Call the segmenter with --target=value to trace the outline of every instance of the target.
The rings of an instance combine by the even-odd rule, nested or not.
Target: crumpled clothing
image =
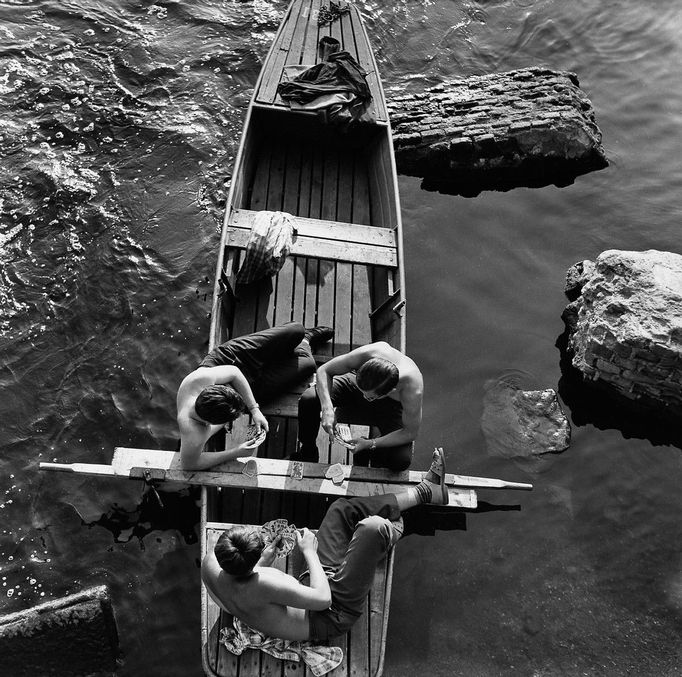
[[[276,211],[260,211],[256,215],[248,240],[244,260],[237,274],[237,284],[246,284],[263,277],[275,275],[282,267],[291,249],[295,230],[292,216],[288,213]]]
[[[290,110],[313,110],[330,109],[331,115],[337,109],[339,110],[353,103],[356,97],[352,92],[333,92],[328,94],[322,94],[311,101],[304,104],[291,100],[289,102]],[[312,67],[309,65],[286,65],[283,70],[283,81],[292,81],[300,74]]]
[[[295,102],[301,106],[314,105],[314,101],[320,96],[339,93],[352,94],[353,100],[345,106],[352,118],[356,119],[361,116],[372,97],[366,78],[367,73],[362,69],[349,52],[343,50],[329,54],[325,60],[311,67],[299,74],[292,80],[279,82],[278,92],[282,99],[291,103]]]
[[[368,100],[372,97],[365,79],[366,74],[348,51],[342,50],[329,55],[326,60],[316,64],[297,76],[293,81],[281,82],[278,87],[279,93],[282,98],[288,100],[293,100],[303,103],[313,100],[320,94],[332,92],[345,91],[353,92],[362,100]]]
[[[227,650],[236,655],[240,655],[247,649],[258,649],[278,659],[298,662],[302,660],[316,677],[321,677],[337,667],[343,661],[343,652],[341,648],[323,645],[316,645],[309,641],[295,641],[269,637],[245,624],[238,617],[233,617],[233,626],[230,628],[222,627],[219,640]]]

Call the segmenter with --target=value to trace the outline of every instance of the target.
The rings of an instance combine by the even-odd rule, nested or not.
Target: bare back
[[[202,579],[211,597],[221,608],[235,616],[251,627],[262,632],[268,636],[291,640],[305,640],[309,638],[309,628],[308,613],[305,609],[297,608],[275,602],[271,598],[271,591],[280,589],[285,586],[300,585],[294,578],[276,568],[259,566],[248,577],[238,578],[227,575],[219,566],[214,555],[208,554],[202,563]]]

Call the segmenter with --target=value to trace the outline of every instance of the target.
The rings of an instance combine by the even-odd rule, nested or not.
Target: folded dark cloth
[[[371,100],[370,90],[365,79],[367,74],[347,51],[343,50],[329,55],[326,60],[313,66],[299,75],[293,81],[281,82],[278,87],[278,92],[283,100],[291,100],[301,103],[308,103],[323,94],[339,92],[352,92],[357,98],[359,104]]]

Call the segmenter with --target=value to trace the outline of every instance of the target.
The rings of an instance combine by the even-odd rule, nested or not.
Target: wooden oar
[[[289,475],[256,474],[248,475],[241,472],[227,472],[213,469],[204,471],[187,471],[177,468],[132,467],[127,470],[106,465],[79,463],[62,464],[41,462],[40,470],[51,470],[88,475],[133,479],[143,479],[145,471],[149,473],[149,479],[183,483],[187,484],[249,489],[265,489],[340,496],[369,496],[393,493],[398,484],[372,481],[344,481],[337,483],[322,477],[313,478],[309,477],[296,478]],[[477,505],[476,493],[471,489],[449,487],[449,507],[474,509]]]
[[[173,470],[177,481],[191,482],[187,477],[192,474],[181,467],[179,453],[175,452],[118,447],[115,451],[111,466],[101,466],[111,470],[100,472],[93,470],[85,474],[95,474],[129,476],[131,468],[146,468],[166,471],[165,479],[170,480],[169,471]],[[290,477],[294,468],[294,462],[282,459],[271,459],[255,457],[244,457],[217,466],[206,472],[216,475],[226,475],[243,474],[246,462],[257,476]],[[350,465],[340,465],[345,480],[360,482],[376,482],[382,484],[417,484],[423,479],[425,472],[409,470],[401,472],[394,472],[386,469],[372,468]],[[446,484],[454,488],[532,490],[533,484],[514,482],[499,479],[458,475],[447,473]],[[330,466],[325,464],[305,462],[299,464],[296,470],[304,479],[325,479]],[[41,468],[78,472],[75,468],[50,468],[56,464],[41,463]],[[73,466],[90,464],[67,464]]]
[[[346,479],[358,481],[375,481],[384,483],[415,484],[421,482],[426,472],[410,470],[399,472],[394,472],[386,469],[347,465],[340,465]],[[254,457],[245,457],[220,465],[215,468],[229,472],[243,472],[244,463],[253,464],[260,475],[284,476],[291,474],[292,462],[280,459],[270,459]],[[469,488],[532,490],[534,485],[526,483],[512,482],[500,479],[466,476],[446,473],[446,484],[449,486]],[[326,464],[302,462],[302,473],[304,477],[316,478],[325,477],[326,473],[330,466]]]
[[[128,477],[128,474],[118,473],[112,465],[79,463],[70,463],[40,462],[39,466],[41,470],[49,470],[61,472],[69,472],[79,474],[114,477],[119,476]]]

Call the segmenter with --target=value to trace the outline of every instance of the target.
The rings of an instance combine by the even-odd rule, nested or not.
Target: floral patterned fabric
[[[337,667],[343,661],[343,653],[342,648],[322,645],[316,645],[308,641],[295,641],[269,637],[245,624],[238,617],[233,617],[233,627],[221,629],[220,640],[227,650],[236,655],[240,655],[247,649],[258,649],[279,659],[297,662],[303,661],[316,677],[321,677]]]

